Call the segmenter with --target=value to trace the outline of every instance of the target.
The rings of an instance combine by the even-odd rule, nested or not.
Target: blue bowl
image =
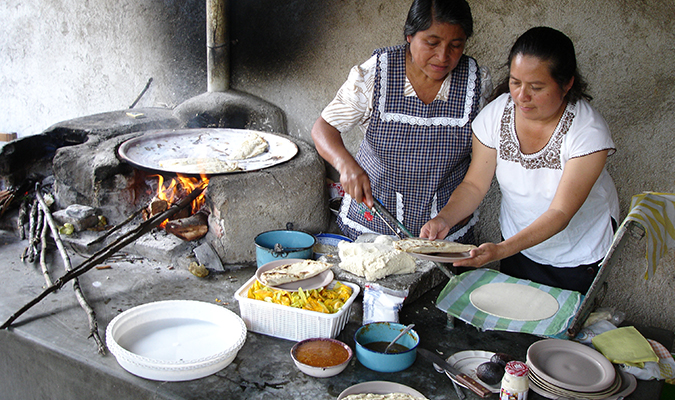
[[[321,256],[326,255],[337,256],[338,252],[337,247],[339,243],[343,241],[350,242],[354,242],[350,238],[341,235],[329,233],[321,233],[316,235],[315,236],[316,240],[316,244],[314,247],[314,258],[318,260]],[[329,251],[320,251],[322,250],[331,250]],[[331,246],[332,248],[325,246]]]
[[[312,248],[316,241],[314,236],[305,232],[289,230],[275,230],[261,233],[255,237],[257,266],[259,267],[269,262],[286,258],[307,259],[311,259],[313,254]]]
[[[396,343],[408,348],[408,350],[400,353],[386,353],[372,350],[365,347],[364,346],[370,343],[377,342],[391,342],[406,326],[398,323],[388,322],[376,322],[364,325],[357,330],[355,334],[355,352],[358,360],[366,367],[372,370],[380,372],[396,372],[405,370],[413,364],[416,358],[416,349],[419,343],[419,335],[412,329],[397,341]]]

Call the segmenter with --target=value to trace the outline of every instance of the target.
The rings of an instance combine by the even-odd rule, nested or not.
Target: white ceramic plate
[[[132,308],[115,317],[109,324],[106,330],[106,340],[108,348],[122,367],[132,374],[148,379],[162,381],[183,381],[201,378],[212,374],[224,368],[232,362],[245,342],[247,330],[242,319],[230,310],[218,305],[198,301],[176,300],[149,303]]]
[[[275,286],[271,286],[271,288],[294,292],[301,288],[304,290],[318,289],[327,286],[334,279],[334,275],[331,269],[329,269],[311,278]],[[287,264],[290,262],[297,262],[302,260],[290,259],[285,259],[283,260],[279,260],[268,262],[257,269],[255,275],[259,282],[260,280],[260,275],[265,272],[281,265]]]
[[[637,379],[631,374],[622,371],[618,371],[621,377],[621,385],[617,391],[610,395],[605,395],[599,399],[608,400],[619,400],[631,394],[635,389],[637,385]],[[556,400],[561,398],[561,394],[557,394],[540,387],[536,382],[530,381],[530,388],[536,393],[546,398]]]
[[[558,339],[546,339],[533,343],[527,350],[527,364],[543,380],[561,388],[579,392],[600,392],[610,387],[615,381],[616,372],[610,361],[599,352],[585,345],[573,341]]]
[[[542,290],[528,285],[513,283],[500,282],[486,284],[474,289],[470,294],[470,301],[477,309],[491,315],[502,318],[521,321],[538,321],[552,317],[558,311],[559,307],[558,301],[550,294]]]
[[[446,361],[452,366],[456,368],[460,371],[471,377],[494,393],[500,393],[500,384],[494,385],[489,385],[477,378],[476,369],[480,364],[490,361],[490,359],[495,353],[486,351],[474,350],[467,350],[458,352],[449,357]],[[466,387],[462,383],[454,381],[463,387]],[[449,374],[446,375],[451,378]]]
[[[195,174],[193,167],[172,166],[168,168],[160,165],[164,161],[171,159],[192,158],[213,158],[228,162],[228,155],[243,142],[249,133],[255,132],[266,140],[269,145],[269,150],[255,157],[244,160],[236,160],[242,171],[252,171],[273,166],[292,159],[298,152],[297,145],[288,139],[279,135],[263,132],[239,129],[213,128],[169,130],[150,132],[122,143],[118,151],[122,158],[138,167],[159,171],[188,174]]]
[[[424,254],[409,252],[409,254],[419,259],[424,260],[438,262],[449,263],[470,258],[470,252],[452,253],[440,253]]]
[[[385,381],[370,381],[353,385],[341,392],[337,399],[337,400],[341,400],[347,396],[353,394],[365,394],[369,393],[376,394],[403,393],[411,395],[415,397],[425,398],[425,396],[416,390],[405,385],[397,383]]]
[[[602,400],[618,392],[622,384],[621,376],[617,373],[614,381],[606,390],[595,392],[582,392],[569,390],[561,388],[550,383],[535,374],[534,370],[530,370],[529,377],[531,383],[552,394],[567,398],[582,398],[590,400]]]

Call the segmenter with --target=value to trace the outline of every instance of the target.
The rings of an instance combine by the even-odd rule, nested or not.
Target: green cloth
[[[436,304],[439,309],[476,327],[486,330],[496,330],[527,333],[543,336],[567,339],[565,333],[569,325],[579,308],[583,297],[579,292],[561,289],[510,276],[491,269],[481,268],[466,272],[452,278],[438,296]],[[477,288],[486,284],[501,282],[515,283],[532,286],[551,294],[559,303],[559,311],[548,319],[537,321],[520,321],[497,317],[478,310],[470,301],[470,293]]]
[[[625,364],[642,368],[644,367],[644,362],[659,362],[658,357],[649,343],[636,328],[631,326],[609,330],[591,339],[594,347],[613,363],[620,364]]]

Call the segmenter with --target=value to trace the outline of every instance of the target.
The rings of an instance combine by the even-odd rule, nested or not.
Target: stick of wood
[[[9,207],[15,196],[15,191],[2,191],[0,195],[0,218],[2,217]]]
[[[45,279],[46,283],[46,288],[53,285],[48,269],[46,262],[47,242],[47,234],[49,230],[49,226],[47,220],[45,219],[42,229],[41,236],[41,243],[40,262],[42,273]]]
[[[204,184],[196,188],[186,197],[161,214],[159,214],[145,221],[133,230],[122,236],[105,248],[99,251],[86,260],[76,268],[67,272],[60,278],[56,280],[53,286],[47,288],[40,294],[16,312],[6,321],[0,327],[0,329],[6,329],[20,316],[33,306],[38,303],[51,293],[57,290],[70,280],[81,275],[107,259],[111,255],[132,242],[159,225],[165,220],[169,218],[191,204],[193,200],[199,196],[206,188]]]
[[[25,199],[21,202],[20,206],[17,221],[17,229],[19,232],[20,240],[26,239],[26,235],[24,226],[28,211],[28,203]]]
[[[143,207],[132,214],[124,221],[108,230],[102,235],[96,239],[88,243],[87,246],[92,246],[90,245],[96,244],[102,241],[118,230],[122,227],[130,222],[137,216],[142,212],[145,207]]]
[[[28,245],[23,254],[21,258],[22,261],[27,258],[29,262],[33,262],[35,258],[35,244],[37,232],[37,227],[38,213],[39,209],[37,200],[34,200],[31,206],[29,214],[29,222]]]
[[[37,199],[44,215],[45,222],[43,231],[46,231],[46,227],[49,226],[53,238],[61,255],[66,272],[72,270],[72,265],[58,230],[58,226],[50,212],[49,207],[46,203],[40,191],[40,184],[38,183],[35,190]],[[105,347],[100,337],[98,329],[98,325],[95,312],[86,299],[80,287],[78,278],[73,278],[73,289],[78,302],[87,315],[90,331],[90,337],[92,337],[97,345],[97,350],[99,354],[105,354]],[[46,246],[46,234],[44,234],[43,241],[43,254]]]

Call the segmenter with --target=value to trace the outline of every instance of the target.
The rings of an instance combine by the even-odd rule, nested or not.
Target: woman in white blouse
[[[319,154],[339,172],[341,183],[346,193],[338,217],[338,224],[347,236],[355,238],[364,233],[392,234],[387,226],[369,212],[376,198],[416,236],[426,221],[435,216],[465,175],[469,165],[471,141],[471,124],[478,111],[481,92],[481,73],[475,60],[463,54],[466,42],[473,32],[473,22],[470,9],[465,0],[415,0],[410,9],[404,30],[405,44],[375,50],[371,58],[351,70],[348,79],[314,124],[311,134]],[[476,221],[466,216],[447,230],[454,241],[473,242],[471,227]],[[346,148],[340,135],[358,126],[365,136],[355,157]]]
[[[453,265],[479,267],[491,261],[500,260],[500,270],[509,275],[561,288],[586,292],[598,271],[598,266],[610,245],[619,211],[617,194],[612,179],[604,168],[607,157],[615,151],[606,121],[589,104],[584,83],[577,68],[574,46],[569,38],[561,32],[548,27],[536,27],[525,32],[514,44],[508,58],[509,76],[496,90],[498,97],[484,108],[472,124],[474,135],[472,159],[468,173],[439,215],[423,226],[420,235],[429,239],[442,238],[451,226],[475,210],[487,192],[493,177],[497,177],[501,194],[500,226],[504,240],[498,243],[485,243],[471,251],[471,258],[457,262]]]

